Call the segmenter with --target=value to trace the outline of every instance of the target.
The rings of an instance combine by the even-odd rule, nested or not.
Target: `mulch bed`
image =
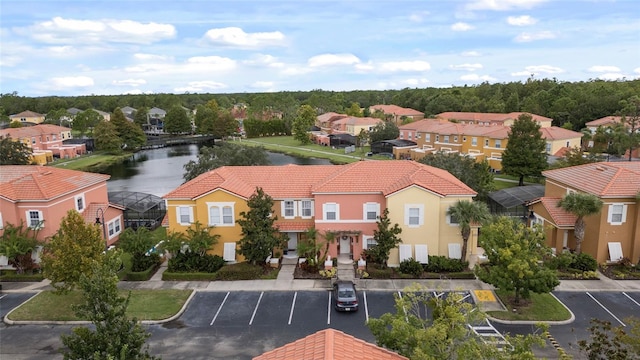
[[[640,280],[640,270],[636,267],[627,266],[616,264],[608,265],[600,266],[600,272],[604,275],[611,279],[618,280]]]

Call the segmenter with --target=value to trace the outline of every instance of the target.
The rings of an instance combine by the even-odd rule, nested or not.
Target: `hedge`
[[[43,275],[39,273],[37,274],[18,274],[14,272],[8,272],[3,275],[0,275],[0,281],[5,282],[39,282],[44,279]]]
[[[162,280],[165,281],[213,281],[217,280],[216,277],[216,273],[203,273],[199,272],[195,273],[179,272],[171,272],[165,271],[162,275]]]
[[[147,281],[153,276],[160,266],[161,263],[157,263],[148,268],[147,270],[139,272],[128,272],[125,277],[126,281]]]

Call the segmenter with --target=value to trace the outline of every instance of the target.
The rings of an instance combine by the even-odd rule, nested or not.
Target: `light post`
[[[105,242],[105,251],[109,250],[108,249],[108,240],[107,235],[106,226],[104,218],[104,211],[102,208],[98,208],[96,212],[96,224],[100,224],[102,227],[104,240]]]

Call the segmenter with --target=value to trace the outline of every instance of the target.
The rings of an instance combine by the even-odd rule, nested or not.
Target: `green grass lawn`
[[[526,301],[521,300],[522,305],[515,307],[511,305],[513,293],[500,290],[496,290],[495,292],[507,309],[507,311],[488,311],[487,314],[495,318],[505,320],[545,321],[560,321],[570,319],[571,315],[569,311],[554,297],[550,294],[541,294],[531,293],[531,298]]]
[[[10,319],[16,321],[66,321],[87,320],[76,317],[72,309],[72,305],[82,303],[82,291],[75,291],[62,295],[57,295],[52,291],[43,291],[11,313]],[[130,301],[127,311],[128,316],[137,318],[139,320],[160,320],[168,318],[178,313],[190,295],[193,290],[171,290],[132,290]],[[127,291],[121,290],[122,295],[126,297]]]
[[[98,153],[92,153],[94,154],[84,155],[76,158],[68,159],[59,159],[48,165],[51,166],[74,170],[87,171],[99,169],[103,169],[111,165],[119,163],[133,155],[132,153],[125,153],[121,155],[113,155]]]

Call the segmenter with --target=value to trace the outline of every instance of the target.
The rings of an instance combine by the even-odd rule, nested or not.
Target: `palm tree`
[[[466,260],[467,246],[471,231],[471,223],[483,223],[489,220],[491,216],[490,212],[486,204],[482,202],[463,200],[458,200],[447,210],[447,214],[459,224],[461,234],[463,241],[462,250],[461,248],[462,261]]]
[[[581,252],[581,245],[584,238],[585,229],[586,225],[584,221],[584,217],[599,213],[603,205],[603,201],[593,194],[573,192],[566,195],[558,201],[557,205],[564,210],[575,215],[577,218],[574,227],[574,235],[576,242],[576,247],[575,252],[579,255]]]

